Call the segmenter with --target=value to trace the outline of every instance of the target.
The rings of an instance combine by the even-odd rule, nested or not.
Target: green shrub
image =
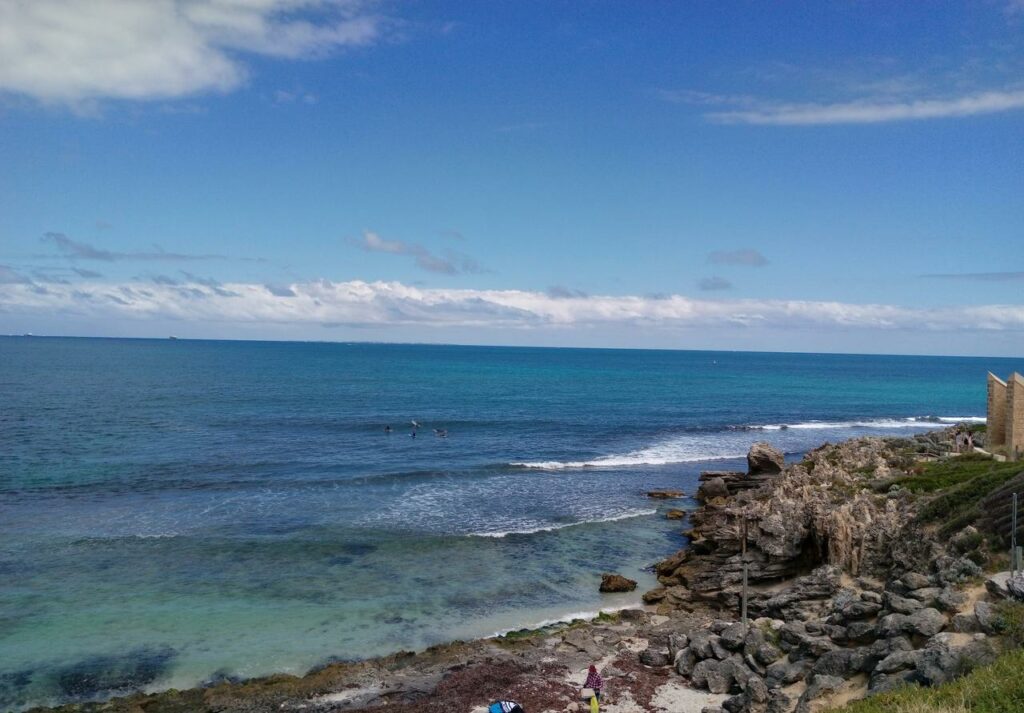
[[[977,668],[964,677],[935,688],[907,687],[891,693],[877,695],[867,699],[854,702],[840,709],[844,713],[1024,713],[1024,650],[1016,650],[1002,656],[993,665]]]
[[[927,502],[919,511],[918,519],[922,522],[942,521],[941,533],[949,535],[975,522],[979,515],[977,508],[979,502],[1021,471],[1020,464],[998,462],[980,454],[970,454],[956,458],[927,464],[920,475],[903,478],[897,481],[902,486],[916,493],[936,493],[935,497]]]
[[[1013,601],[1002,601],[995,605],[996,617],[994,623],[994,627],[998,633],[1005,637],[1013,646],[1024,647],[1024,603]]]

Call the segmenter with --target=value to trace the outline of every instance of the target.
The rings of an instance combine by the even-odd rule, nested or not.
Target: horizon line
[[[417,346],[508,349],[537,349],[560,350],[660,352],[689,352],[739,354],[778,354],[820,356],[860,356],[973,359],[1024,360],[1024,356],[1003,356],[951,354],[931,354],[825,351],[807,351],[675,348],[671,347],[621,347],[490,344],[448,342],[385,341],[361,340],[336,340],[245,338],[181,337],[174,335],[155,337],[22,333],[18,334],[0,334],[0,339],[80,339],[153,341],[158,342],[181,341],[232,343],[308,344],[379,346]]]

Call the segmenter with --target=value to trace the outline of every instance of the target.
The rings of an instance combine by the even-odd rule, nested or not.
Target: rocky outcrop
[[[603,593],[629,592],[636,589],[637,582],[618,574],[608,573],[601,574],[601,583],[598,590]]]
[[[677,499],[685,497],[685,492],[678,490],[667,490],[664,489],[660,490],[647,491],[647,497],[654,499]]]
[[[723,620],[671,640],[668,657],[676,672],[713,692],[732,694],[721,706],[730,713],[818,711],[830,695],[851,678],[867,679],[870,692],[888,691],[907,684],[937,685],[956,677],[973,665],[990,661],[996,652],[987,636],[998,629],[993,604],[961,590],[981,574],[976,561],[981,540],[977,530],[966,528],[950,541],[941,541],[915,521],[917,502],[908,492],[887,486],[914,465],[914,454],[943,452],[944,436],[928,433],[914,440],[863,438],[814,450],[802,463],[777,469],[763,447],[752,448],[749,472],[705,471],[697,496],[702,506],[691,514],[690,546],[657,565],[660,587],[644,596],[665,614],[679,609],[698,611],[707,604],[734,615],[738,611],[744,565],[750,586],[747,605],[752,621],[747,627]],[[1007,576],[988,580],[989,596],[996,599],[1012,596]],[[803,680],[805,685],[797,701],[782,691]]]
[[[715,471],[702,473],[698,498],[703,505],[691,515],[690,547],[658,565],[659,581],[667,587],[684,587],[692,601],[712,602],[729,609],[736,606],[745,560],[750,584],[756,585],[797,577],[822,564],[834,565],[852,576],[886,574],[894,568],[904,569],[919,565],[933,555],[925,539],[914,533],[913,500],[903,494],[876,493],[868,484],[881,473],[888,475],[899,457],[883,438],[866,438],[813,450],[802,463],[779,469],[782,455],[765,444],[755,444],[748,458],[751,468],[747,473]],[[746,557],[741,556],[745,539]]]

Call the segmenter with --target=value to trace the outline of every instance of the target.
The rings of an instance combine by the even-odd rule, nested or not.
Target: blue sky
[[[406,341],[1020,355],[1024,347],[1024,1],[957,3],[378,2],[347,0],[37,0],[0,2],[0,333]]]

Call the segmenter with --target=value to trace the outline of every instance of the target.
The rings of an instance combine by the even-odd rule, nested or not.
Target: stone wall
[[[1024,377],[1015,372],[1008,378],[1006,408],[1006,428],[1005,426],[1007,456],[1013,460],[1021,459],[1024,455]]]
[[[987,447],[992,448],[1004,445],[1006,441],[1006,429],[1007,383],[989,371],[988,376],[987,399]]]

